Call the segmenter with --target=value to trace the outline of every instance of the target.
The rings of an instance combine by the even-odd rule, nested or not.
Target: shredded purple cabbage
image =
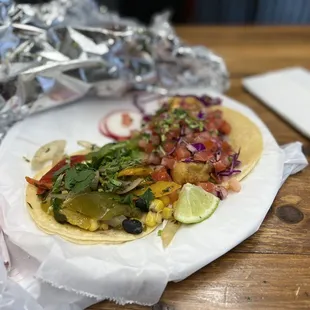
[[[196,151],[200,152],[198,151],[202,151],[206,149],[204,144],[200,143],[195,143],[191,144],[196,150]]]
[[[213,98],[209,96],[205,95],[199,97],[195,96],[196,100],[197,98],[204,106],[208,107],[216,105],[220,105],[222,103],[222,99],[220,98]]]
[[[240,149],[238,152],[229,157],[231,157],[231,163],[230,167],[223,171],[217,173],[218,176],[230,176],[241,172],[241,170],[237,169],[234,168],[238,167],[241,163],[240,159],[239,161],[238,158],[240,153]]]
[[[199,111],[198,116],[197,114],[198,119],[203,120],[205,118],[205,114],[201,111]]]
[[[191,162],[202,163],[202,161],[196,160],[195,160],[192,158],[186,158],[182,160],[182,162],[189,163]]]
[[[172,97],[176,97],[183,98],[189,97],[193,97],[203,104],[204,106],[208,107],[216,105],[220,105],[222,103],[222,99],[217,97],[213,98],[209,96],[205,95],[200,96],[192,95],[176,95]]]

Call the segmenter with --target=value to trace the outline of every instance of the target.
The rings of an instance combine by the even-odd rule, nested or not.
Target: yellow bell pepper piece
[[[118,177],[127,176],[146,176],[150,175],[153,171],[151,168],[147,167],[134,167],[132,168],[126,168],[121,171],[118,173]]]
[[[177,190],[182,186],[174,182],[164,181],[159,181],[147,187],[143,188],[142,188],[133,192],[135,195],[140,196],[148,189],[150,189],[156,198],[171,194],[173,192]]]

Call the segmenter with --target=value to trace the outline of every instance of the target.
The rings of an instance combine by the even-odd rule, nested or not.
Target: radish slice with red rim
[[[116,140],[122,140],[130,138],[132,130],[136,130],[140,129],[142,119],[142,115],[138,112],[129,110],[122,110],[120,111],[114,111],[107,115],[100,121],[99,128],[100,132],[104,135],[108,137],[112,138]]]

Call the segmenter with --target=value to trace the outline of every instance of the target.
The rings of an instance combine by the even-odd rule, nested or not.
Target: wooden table
[[[168,285],[162,297],[162,302],[152,307],[145,307],[134,305],[118,306],[107,301],[88,308],[94,310],[144,310],[148,309],[159,310],[177,310],[264,309],[310,309],[310,167],[289,178],[279,192],[259,231],[227,254],[207,266],[180,283],[172,283]],[[302,66],[310,68],[310,27],[177,27],[177,33],[189,43],[205,45],[224,57],[231,74],[231,87],[227,95],[251,107],[267,125],[279,143],[283,144],[299,140],[304,143],[304,152],[310,157],[310,142],[246,92],[241,85],[241,79],[246,76],[290,66]]]

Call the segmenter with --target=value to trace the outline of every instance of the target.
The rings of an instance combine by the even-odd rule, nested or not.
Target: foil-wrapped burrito
[[[105,97],[121,95],[129,91],[140,91],[163,94],[167,93],[171,90],[185,86],[210,87],[220,92],[226,91],[229,84],[228,73],[223,59],[205,47],[186,45],[175,33],[169,21],[169,11],[156,15],[149,27],[145,26],[136,21],[124,18],[97,5],[91,0],[54,0],[45,4],[36,5],[16,4],[9,0],[0,0],[0,139],[14,122],[30,114],[73,101],[90,93]]]

